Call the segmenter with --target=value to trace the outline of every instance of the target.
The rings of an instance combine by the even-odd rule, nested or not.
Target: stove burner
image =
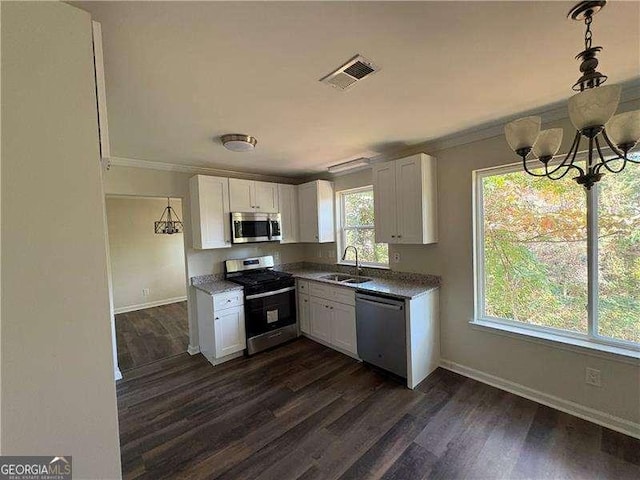
[[[269,270],[270,271],[265,271],[253,273],[247,273],[236,276],[228,277],[228,280],[238,284],[250,286],[257,285],[264,283],[290,278],[291,274],[288,273]]]

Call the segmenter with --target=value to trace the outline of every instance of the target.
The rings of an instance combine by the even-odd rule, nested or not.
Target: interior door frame
[[[114,370],[114,381],[121,380],[123,376],[118,364],[117,341],[115,323],[115,311],[113,297],[113,285],[110,248],[109,239],[109,229],[106,205],[107,198],[151,199],[179,199],[181,202],[181,219],[184,225],[184,207],[185,197],[173,195],[168,196],[158,195],[113,194],[108,194],[103,191],[103,210],[105,238],[105,245],[107,257],[107,269],[109,296],[109,303],[111,324]],[[186,236],[183,232],[183,260],[186,296],[187,305],[189,309],[189,282],[188,273]],[[189,332],[189,343],[186,353],[192,354],[191,339],[193,334],[192,330],[191,321],[187,321]]]

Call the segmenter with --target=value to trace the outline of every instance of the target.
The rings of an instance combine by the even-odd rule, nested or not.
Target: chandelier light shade
[[[628,148],[633,148],[640,138],[640,110],[623,113],[613,116],[606,126],[607,133],[612,142],[617,145],[632,145]]]
[[[582,130],[589,127],[595,127],[605,125],[612,117],[617,109],[620,97],[621,87],[617,85],[611,85],[590,89],[576,94],[569,99],[568,106],[569,116],[574,126],[577,130]]]
[[[166,234],[170,235],[179,233],[183,233],[184,227],[177,214],[170,204],[170,198],[167,198],[167,206],[163,211],[159,221],[154,222],[154,229],[156,234]]]
[[[519,149],[530,147],[535,143],[539,135],[541,126],[541,118],[536,116],[529,116],[514,121],[506,125],[505,130],[506,139],[512,149],[517,152]]]
[[[603,86],[608,77],[597,70],[598,62],[596,56],[603,48],[598,46],[593,47],[591,26],[594,15],[606,5],[606,0],[581,1],[567,14],[572,20],[584,21],[586,28],[584,40],[586,48],[575,57],[580,61],[581,76],[573,86],[573,90],[580,92],[571,97],[567,103],[570,120],[576,129],[571,147],[565,157],[557,162],[552,162],[562,143],[563,133],[561,128],[540,131],[541,117],[530,116],[508,123],[505,127],[506,140],[514,152],[522,158],[524,171],[533,176],[559,180],[570,172],[576,174],[574,180],[588,190],[607,173],[621,173],[628,163],[640,164],[639,156],[628,154],[640,139],[640,111],[633,111],[615,115],[620,99],[621,87],[617,85]],[[583,139],[587,142],[586,164],[575,161]],[[540,163],[543,173],[533,172],[528,157],[531,151]],[[606,156],[602,149],[610,149]]]
[[[563,130],[560,128],[555,128],[542,131],[540,133],[537,140],[534,145],[533,150],[534,155],[539,158],[546,157],[554,157],[560,148],[563,136]]]

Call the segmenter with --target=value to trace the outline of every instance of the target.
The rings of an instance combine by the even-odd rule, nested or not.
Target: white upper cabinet
[[[278,184],[265,182],[260,182],[256,181],[254,184],[255,193],[256,211],[268,213],[279,213]]]
[[[299,229],[300,242],[311,243],[335,242],[334,201],[333,183],[325,180],[317,180],[304,184],[298,186]]]
[[[199,175],[190,178],[191,219],[193,242],[194,249],[202,249],[227,248],[231,247],[230,230],[229,179],[225,178]]]
[[[230,207],[232,212],[251,212],[255,211],[255,194],[254,181],[235,179],[231,178],[229,181]]]
[[[437,242],[437,190],[436,159],[422,153],[402,159],[373,165],[374,198],[376,242],[396,244],[428,244]]]
[[[299,225],[298,202],[298,196],[297,187],[294,185],[278,184],[278,190],[279,212],[281,215],[281,226],[282,238],[281,243],[295,243],[299,242]]]
[[[237,179],[231,178],[229,181],[230,207],[232,212],[253,212],[278,213],[279,209],[278,200],[278,184],[265,182]]]

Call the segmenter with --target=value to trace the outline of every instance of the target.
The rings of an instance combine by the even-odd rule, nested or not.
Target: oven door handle
[[[266,297],[284,293],[295,290],[296,286],[291,286],[293,287],[288,287],[273,291],[271,291],[263,293],[245,296],[246,300],[251,300]]]

